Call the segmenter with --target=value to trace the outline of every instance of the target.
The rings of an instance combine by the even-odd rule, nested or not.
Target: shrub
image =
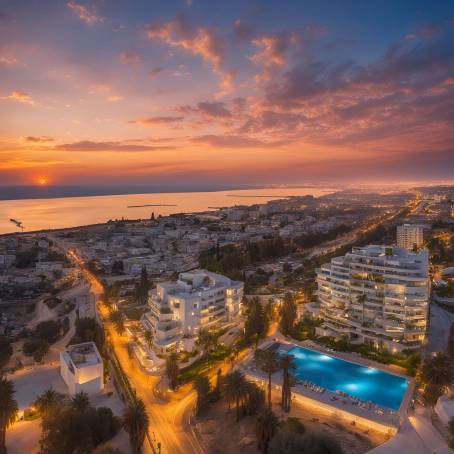
[[[32,340],[25,342],[23,346],[23,353],[27,356],[32,356],[36,362],[41,362],[47,353],[49,349],[49,343],[42,339],[32,339]]]

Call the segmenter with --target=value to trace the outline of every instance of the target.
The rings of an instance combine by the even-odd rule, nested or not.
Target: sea
[[[0,234],[67,228],[101,223],[117,219],[149,219],[152,214],[165,216],[177,213],[189,213],[202,212],[240,205],[248,206],[274,200],[295,196],[312,195],[316,198],[336,191],[334,189],[318,187],[302,187],[280,188],[273,187],[266,189],[248,189],[201,192],[154,193],[54,198],[10,200],[0,200]],[[23,230],[16,225],[12,220],[22,222]]]

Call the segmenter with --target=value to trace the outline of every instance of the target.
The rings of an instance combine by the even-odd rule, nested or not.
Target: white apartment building
[[[320,314],[324,321],[323,325],[317,329],[317,334],[325,336],[343,337],[354,343],[369,343],[377,347],[384,348],[394,352],[409,348],[418,348],[425,337],[428,313],[429,284],[428,269],[428,250],[415,253],[402,248],[369,245],[365,247],[355,248],[344,256],[334,258],[317,270],[318,298],[320,305]]]
[[[221,326],[226,322],[233,319],[241,313],[241,304],[244,284],[238,281],[234,281],[224,276],[203,270],[194,271],[181,273],[177,281],[157,284],[156,289],[151,290],[149,296],[150,311],[142,316],[142,323],[145,329],[151,329],[154,334],[154,346],[157,351],[163,352],[173,348],[179,349],[184,335],[196,335],[201,328],[209,328]]]
[[[397,227],[397,247],[404,248],[411,251],[416,249],[420,249],[423,245],[423,226],[417,225],[408,224],[404,224]]]
[[[94,342],[85,342],[87,343],[76,344],[68,346],[66,350],[60,353],[60,373],[68,388],[70,396],[78,392],[83,391],[89,394],[96,394],[101,392],[104,388],[103,367],[103,362],[101,357]]]

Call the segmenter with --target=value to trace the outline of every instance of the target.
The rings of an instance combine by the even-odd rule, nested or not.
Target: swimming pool
[[[339,390],[365,401],[370,401],[380,406],[395,410],[399,409],[408,387],[408,382],[405,378],[376,369],[364,366],[301,347],[295,346],[286,353],[294,356],[296,367],[293,373],[298,379],[308,381],[323,387],[332,392]]]

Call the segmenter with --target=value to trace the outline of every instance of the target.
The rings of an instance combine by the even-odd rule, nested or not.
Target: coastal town
[[[115,219],[102,224],[34,232],[21,231],[0,236],[0,366],[7,381],[13,382],[19,413],[6,432],[7,453],[50,452],[60,443],[48,423],[52,413],[43,401],[78,402],[85,399],[107,428],[96,442],[96,453],[131,453],[127,428],[118,422],[126,407],[140,398],[150,421],[144,435],[144,453],[238,453],[266,452],[273,436],[276,447],[286,431],[309,434],[320,443],[332,444],[331,452],[384,454],[411,452],[415,454],[450,453],[454,444],[454,188],[448,185],[379,190],[344,189],[320,196],[294,196],[261,203],[162,216],[151,212],[148,219]]]

